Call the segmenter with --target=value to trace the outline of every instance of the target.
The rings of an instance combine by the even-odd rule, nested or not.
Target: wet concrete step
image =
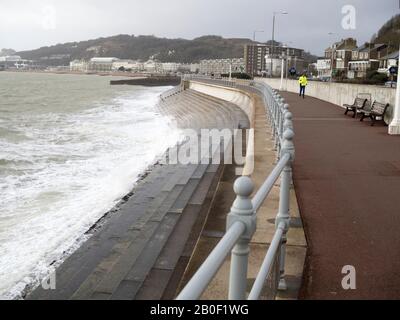
[[[103,280],[97,287],[91,298],[95,299],[99,297],[110,299],[133,299],[136,293],[152,268],[165,244],[174,230],[182,214],[198,185],[200,181],[197,179],[189,180],[182,190],[180,185],[176,185],[174,189],[179,190],[179,195],[174,203],[169,210],[168,209],[161,219],[149,219],[153,222],[158,222],[158,228],[151,234],[149,233],[144,242],[145,246],[136,251],[141,253],[135,256],[131,253],[125,254],[125,259],[118,264],[117,270],[113,270],[108,273]],[[137,247],[137,243],[132,243],[131,247]],[[170,193],[174,193],[173,189]]]
[[[155,168],[146,179],[135,188],[135,194],[131,197],[127,203],[122,206],[120,210],[109,215],[105,222],[98,225],[93,232],[94,234],[57,269],[57,289],[53,291],[46,291],[39,288],[32,293],[28,298],[31,299],[67,299],[77,290],[82,283],[93,271],[98,264],[109,255],[113,253],[113,249],[118,247],[135,235],[133,227],[146,213],[153,202],[154,198],[159,198],[163,196],[159,186],[167,182],[171,173],[172,168],[166,166]],[[147,182],[151,176],[157,176],[154,180],[158,187],[154,189],[154,185]]]
[[[158,210],[157,202],[162,201],[165,207],[163,210],[168,211],[168,205],[163,201],[170,193],[162,191],[163,186],[170,182],[172,176],[179,176],[183,178],[188,174],[186,173],[179,175],[180,171],[173,166],[161,166],[154,169],[143,182],[140,183],[135,189],[135,194],[131,197],[127,203],[123,205],[119,211],[111,215],[102,226],[98,226],[92,237],[88,240],[57,269],[57,290],[51,291],[46,291],[39,288],[30,295],[27,299],[69,299],[100,265],[99,270],[103,270],[102,260],[106,264],[113,260],[117,256],[127,243],[138,237],[138,228],[142,227],[148,216],[154,217],[154,220],[161,220],[162,214]],[[176,198],[170,201],[170,206],[174,205]]]
[[[159,300],[165,297],[169,299],[175,298],[175,292],[186,267],[182,262],[178,267],[179,261],[184,261],[184,256],[185,248],[189,247],[194,248],[195,244],[200,233],[201,227],[207,214],[213,196],[212,195],[218,182],[218,173],[214,172],[205,174],[196,191],[191,198],[175,228],[174,232],[167,242],[150,272],[135,297],[138,300]],[[194,229],[195,224],[200,225]],[[214,188],[211,187],[214,182]]]
[[[121,251],[115,252],[101,262],[90,276],[85,281],[73,296],[74,299],[109,299],[115,293],[127,274],[134,270],[138,269],[139,274],[152,266],[164,244],[173,230],[176,223],[199,183],[198,179],[189,179],[196,171],[198,165],[181,166],[183,165],[176,165],[174,170],[175,174],[169,178],[168,182],[163,189],[162,194],[167,195],[163,201],[158,199],[159,205],[152,203],[153,210],[147,210],[147,215],[138,220],[134,227],[135,234],[125,246],[121,248]],[[126,287],[125,281],[123,286]],[[175,186],[171,188],[171,184]]]
[[[103,283],[106,283],[105,288],[111,287],[106,280],[109,274],[113,274],[114,278],[123,277],[132,266],[158,227],[158,224],[163,221],[165,216],[171,209],[178,210],[179,205],[175,203],[182,198],[181,194],[185,189],[185,185],[179,185],[179,180],[187,178],[188,172],[187,167],[180,165],[174,165],[172,171],[167,174],[167,181],[158,197],[151,202],[147,204],[146,214],[139,218],[132,227],[133,235],[127,239],[125,246],[117,248],[117,252],[113,252],[97,266],[93,273],[89,276],[73,296],[74,299],[88,299],[93,298],[92,296],[97,291],[111,294],[112,292],[105,291]],[[153,185],[153,189],[159,189],[159,185]]]

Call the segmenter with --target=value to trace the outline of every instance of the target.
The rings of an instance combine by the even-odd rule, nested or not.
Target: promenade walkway
[[[180,287],[181,290],[192,277],[212,251],[224,235],[226,231],[226,222],[227,216],[235,199],[235,195],[232,191],[234,182],[238,178],[235,174],[235,165],[226,165],[222,176],[200,237],[187,268]],[[295,193],[293,189],[290,196],[291,205],[291,228],[288,234],[286,265],[286,278],[288,286],[288,290],[284,292],[279,292],[277,299],[286,300],[297,299],[300,290],[307,244],[305,239]],[[257,213],[257,230],[250,244],[250,249],[247,294],[250,292],[275,232],[275,220],[279,206],[279,186],[274,186],[270,196]],[[255,184],[255,190],[259,189],[276,165],[276,153],[271,136],[271,129],[267,123],[264,104],[260,96],[249,91],[248,93],[252,98],[255,113],[254,130],[255,139],[254,152],[255,156],[254,171],[251,177]],[[222,300],[227,299],[228,295],[230,268],[230,256],[228,256],[217,274],[200,299],[205,300]],[[275,293],[271,291],[271,279],[267,280],[262,293],[262,299],[272,299]],[[249,90],[246,86],[240,90]]]
[[[283,93],[294,115],[296,154],[296,160],[294,166],[294,183],[303,220],[309,247],[305,273],[301,294],[302,299],[400,299],[400,137],[388,135],[386,126],[381,123],[372,128],[367,121],[363,123],[344,115],[341,107],[313,98],[300,99],[297,94]],[[341,272],[344,265],[353,265],[357,272],[357,289],[348,291],[343,290],[341,283],[344,276]]]

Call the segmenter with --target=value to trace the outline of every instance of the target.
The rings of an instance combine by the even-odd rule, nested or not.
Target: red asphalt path
[[[388,136],[388,128],[382,123],[377,123],[375,127],[371,127],[369,121],[361,122],[343,114],[344,110],[338,106],[316,99],[308,97],[304,100],[295,94],[283,93],[285,98],[294,116],[296,159],[294,166],[294,182],[309,246],[304,279],[300,299],[400,299],[400,136]],[[356,268],[356,290],[345,291],[342,287],[342,268],[348,264]]]

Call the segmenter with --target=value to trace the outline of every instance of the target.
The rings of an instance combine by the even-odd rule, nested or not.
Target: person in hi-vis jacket
[[[305,74],[303,74],[299,79],[300,88],[300,92],[299,96],[303,96],[303,100],[305,97],[305,91],[306,87],[308,84],[308,80]]]

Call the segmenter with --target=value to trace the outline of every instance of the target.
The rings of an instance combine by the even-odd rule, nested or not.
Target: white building
[[[131,60],[119,60],[114,62],[113,63],[112,68],[114,71],[123,70],[133,72],[140,72],[144,70],[144,66],[142,62]]]
[[[200,64],[192,64],[194,63],[190,64],[190,73],[199,73],[200,68]]]
[[[94,71],[104,72],[108,72],[112,71],[113,67],[113,63],[114,63],[120,60],[119,59],[114,57],[95,57],[90,60],[89,66],[89,70]]]
[[[180,68],[181,64],[177,63],[162,63],[162,72],[165,73],[174,73],[178,72],[179,68]]]
[[[399,52],[397,51],[394,52],[380,59],[380,64],[378,72],[388,74],[391,67],[398,67],[399,63],[398,64],[399,58]]]
[[[84,60],[74,60],[70,62],[70,71],[77,72],[87,72],[89,69],[89,62],[88,62]]]
[[[0,65],[7,69],[8,68],[17,68],[17,64],[22,62],[23,61],[20,56],[19,56],[13,55],[15,56],[6,56],[0,57]]]
[[[331,66],[332,62],[331,59],[327,59],[323,58],[324,59],[318,59],[317,62],[316,69],[317,67],[318,77],[319,79],[326,78],[330,78],[331,76]]]
[[[149,73],[160,73],[162,70],[162,65],[161,63],[154,60],[148,60],[148,61],[144,63],[143,68],[144,66],[144,71],[148,72]]]
[[[231,71],[232,73],[236,73],[243,72],[245,68],[244,58],[236,58],[232,59],[223,59],[205,60],[201,60],[199,66],[199,74],[209,75],[213,74],[216,75],[227,74]]]

